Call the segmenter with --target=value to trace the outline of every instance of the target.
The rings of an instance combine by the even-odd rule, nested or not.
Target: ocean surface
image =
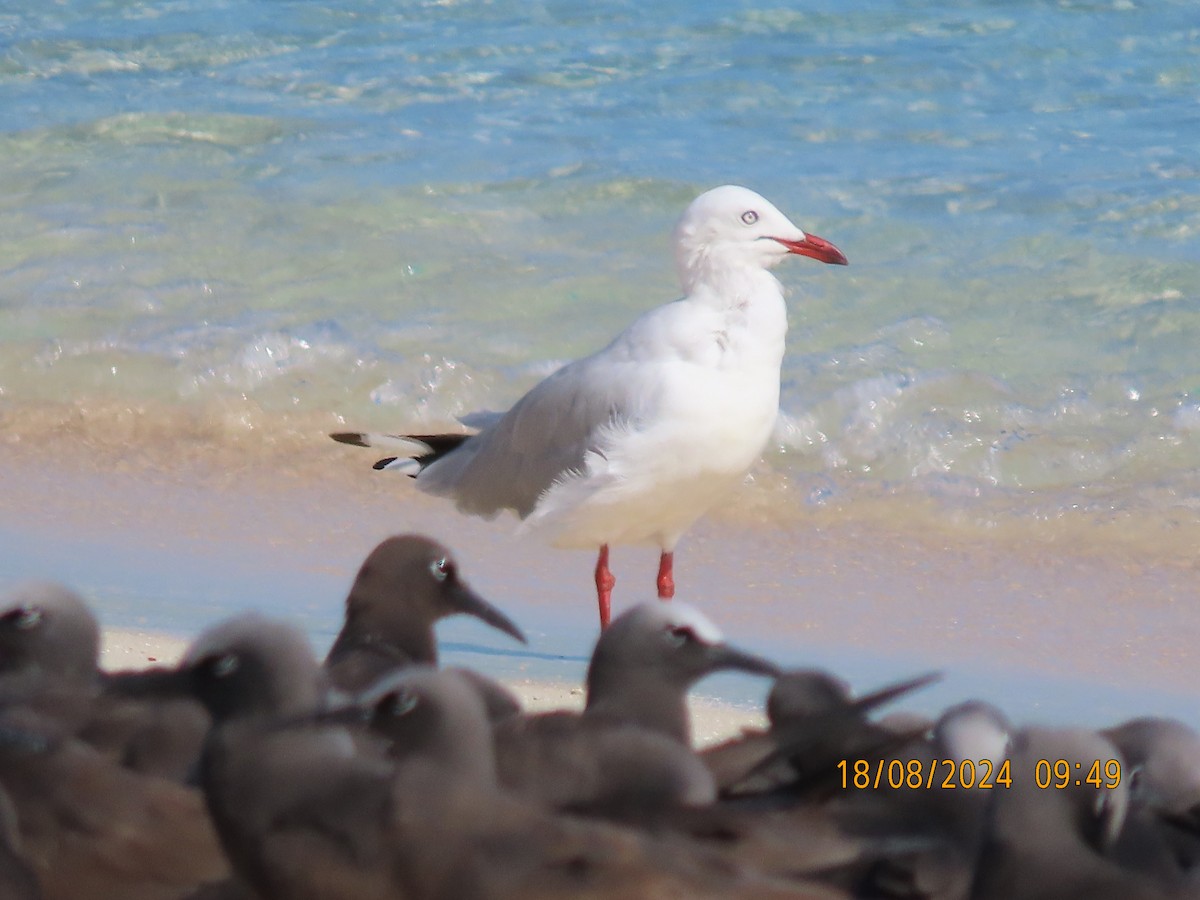
[[[668,237],[676,217],[695,194],[719,183],[738,182],[762,192],[802,227],[835,242],[851,260],[847,269],[791,258],[777,272],[792,293],[779,432],[751,494],[769,518],[821,507],[903,523],[917,503],[950,528],[1019,531],[1059,522],[1080,540],[1115,531],[1155,553],[1189,556],[1200,533],[1200,26],[1191,0],[1088,2],[809,2],[801,8],[752,2],[404,2],[9,0],[0,9],[0,424],[7,440],[90,440],[118,425],[170,446],[202,442],[213,455],[254,431],[308,440],[336,423],[391,429],[453,427],[457,415],[507,406],[560,363],[601,347],[640,311],[677,296]]]

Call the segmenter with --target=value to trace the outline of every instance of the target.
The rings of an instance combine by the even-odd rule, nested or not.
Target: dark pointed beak
[[[824,263],[838,265],[848,265],[848,261],[845,255],[834,245],[830,242],[813,234],[806,234],[805,239],[800,241],[791,240],[775,237],[773,239],[784,246],[792,253],[812,258]]]
[[[933,672],[904,681],[895,683],[869,694],[864,695],[853,701],[852,708],[859,712],[864,713],[890,702],[895,699],[941,680],[942,673]]]
[[[1159,815],[1165,822],[1177,829],[1193,837],[1200,837],[1200,804],[1198,804],[1179,812],[1163,812]]]
[[[707,655],[710,672],[725,670],[734,670],[776,678],[783,672],[777,665],[766,659],[740,650],[728,644],[715,644],[708,647]]]
[[[459,612],[473,616],[493,627],[508,634],[523,644],[527,643],[527,639],[517,625],[503,613],[461,582],[456,582],[452,589],[451,602]]]
[[[354,730],[365,728],[372,718],[374,707],[384,693],[377,684],[370,685],[357,695],[349,696],[333,690],[321,708],[274,720],[272,726],[280,729],[295,728],[316,728],[339,727]],[[390,676],[385,675],[380,677],[380,684]]]

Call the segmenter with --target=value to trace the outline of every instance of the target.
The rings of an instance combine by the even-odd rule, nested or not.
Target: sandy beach
[[[102,428],[85,442],[12,443],[5,471],[0,577],[7,585],[25,577],[56,578],[76,587],[95,603],[106,628],[135,634],[110,648],[105,662],[113,667],[169,661],[187,638],[223,616],[249,609],[289,618],[307,630],[317,650],[324,650],[339,625],[342,599],[363,557],[380,539],[404,531],[423,531],[453,546],[468,582],[515,618],[530,638],[525,648],[473,621],[449,620],[438,627],[445,664],[473,666],[522,690],[532,706],[581,703],[579,690],[596,630],[590,553],[557,551],[515,535],[512,520],[486,522],[460,516],[448,504],[417,494],[404,479],[373,473],[368,455],[334,445],[315,432],[310,443],[223,445],[160,446]],[[941,683],[907,700],[904,708],[926,713],[975,695],[997,702],[1019,721],[1106,723],[1137,714],[1170,714],[1197,723],[1192,696],[1199,669],[1193,650],[1200,638],[1196,570],[1186,561],[1151,562],[1133,552],[1040,541],[955,539],[933,530],[898,530],[817,512],[783,523],[762,519],[745,494],[726,512],[708,518],[686,537],[678,553],[679,597],[705,610],[732,639],[787,666],[828,668],[860,691],[926,671],[943,672]],[[767,686],[760,678],[716,675],[697,686],[697,706],[729,712],[700,715],[699,737],[712,737],[757,720]],[[656,553],[647,547],[614,550],[615,609],[652,596]]]
[[[177,662],[187,648],[187,641],[175,635],[149,630],[109,628],[102,635],[101,666],[108,671],[128,670],[171,665]],[[690,704],[693,728],[693,740],[699,747],[711,744],[735,735],[745,728],[765,727],[766,721],[760,711],[749,707],[702,696],[692,698]],[[582,710],[585,695],[582,686],[559,680],[524,678],[509,678],[505,683],[518,697],[526,711],[537,712],[563,709]]]

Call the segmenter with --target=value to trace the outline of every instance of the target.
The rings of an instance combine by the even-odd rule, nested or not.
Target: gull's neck
[[[739,367],[748,366],[771,373],[776,381],[784,353],[787,328],[787,309],[781,283],[768,271],[760,266],[738,265],[711,266],[693,271],[694,279],[685,285],[689,289],[684,302],[715,315],[714,330],[725,361],[736,361]]]
[[[706,305],[724,309],[742,308],[751,303],[783,303],[783,289],[781,283],[768,271],[760,265],[752,265],[708,256],[697,259],[694,266],[688,270],[683,279],[684,294],[687,298]]]

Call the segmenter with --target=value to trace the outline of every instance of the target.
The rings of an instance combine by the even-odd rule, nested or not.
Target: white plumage
[[[791,252],[838,265],[847,261],[834,245],[800,230],[766,199],[743,187],[723,186],[706,192],[690,204],[674,230],[676,265],[685,296],[643,314],[601,351],[560,368],[528,392],[509,411],[451,449],[427,440],[356,434],[334,436],[346,442],[395,448],[401,457],[381,465],[414,474],[420,490],[453,499],[462,512],[489,517],[510,508],[558,547],[600,547],[596,578],[602,626],[608,623],[612,578],[606,562],[609,543],[654,543],[663,552],[657,587],[662,598],[673,595],[672,553],[682,533],[740,483],[766,446],[777,417],[781,366],[787,322],[782,286],[768,270]]]

